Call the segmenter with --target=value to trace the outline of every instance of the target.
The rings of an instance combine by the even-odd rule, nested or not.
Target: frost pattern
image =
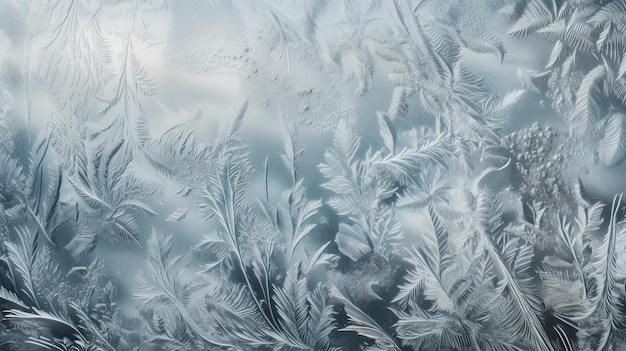
[[[623,170],[626,153],[626,3],[622,0],[441,0],[253,0],[239,1],[153,0],[109,2],[90,0],[0,0],[0,350],[622,350],[626,341],[626,230]]]

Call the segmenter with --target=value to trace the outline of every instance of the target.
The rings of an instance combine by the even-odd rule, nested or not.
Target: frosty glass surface
[[[626,182],[626,1],[622,0],[61,0],[0,0],[0,350],[107,351],[206,350],[568,350],[622,350],[626,344],[626,231],[624,191]]]

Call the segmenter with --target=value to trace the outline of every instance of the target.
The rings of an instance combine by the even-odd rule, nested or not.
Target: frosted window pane
[[[626,3],[621,0],[246,0],[158,0],[124,1],[68,0],[0,0],[0,350],[320,350],[616,350],[626,345],[626,226],[623,195],[626,148]]]

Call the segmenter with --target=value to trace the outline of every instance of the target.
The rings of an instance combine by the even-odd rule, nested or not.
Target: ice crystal
[[[407,0],[247,0],[46,1],[0,0],[0,350],[111,350],[618,350],[625,344],[626,231],[623,170],[626,153],[626,3],[622,0],[453,0],[431,1]]]

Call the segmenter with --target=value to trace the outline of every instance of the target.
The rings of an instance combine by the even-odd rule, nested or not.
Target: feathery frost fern
[[[588,174],[618,172],[626,155],[626,2],[622,0],[358,1],[214,1],[199,7],[220,13],[207,23],[191,19],[184,1],[150,0],[131,2],[0,0],[0,251],[0,350],[317,350],[620,350],[626,342],[625,204],[620,187],[598,186]],[[185,33],[185,19],[195,28],[219,28],[220,32]],[[172,79],[203,89],[199,98],[194,91]]]

